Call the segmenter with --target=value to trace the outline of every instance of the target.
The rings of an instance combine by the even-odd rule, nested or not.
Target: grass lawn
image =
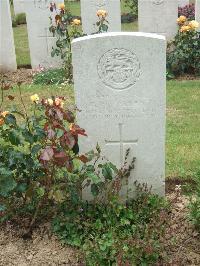
[[[199,168],[200,171],[200,80],[196,81],[171,81],[167,83],[167,152],[167,158],[166,162],[167,176],[178,176],[185,177],[193,175]]]
[[[200,96],[200,80],[196,81],[171,81],[167,82],[167,127],[166,150],[166,176],[175,177],[179,176],[186,178],[195,174],[198,168],[200,170]],[[30,111],[30,95],[35,93],[39,94],[40,98],[55,95],[63,95],[67,97],[69,102],[74,102],[73,90],[72,86],[63,87],[61,86],[49,86],[27,85],[22,87],[23,95],[27,107]],[[18,97],[14,100],[18,107],[22,108]],[[12,92],[17,95],[16,88]],[[8,103],[7,101],[5,108],[6,110],[8,107]]]
[[[29,65],[30,65],[30,56],[28,38],[27,29],[26,25],[20,25],[20,26],[13,28],[14,34],[15,47],[16,51],[17,63],[18,66]]]

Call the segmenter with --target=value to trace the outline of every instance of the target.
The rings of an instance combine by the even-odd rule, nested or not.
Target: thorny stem
[[[4,92],[2,87],[3,87],[4,80],[3,82],[2,80],[1,85],[1,99],[0,110],[0,112],[3,105],[4,99]]]
[[[21,86],[19,85],[18,84],[18,88],[21,102],[23,106],[26,118],[26,120],[29,126],[29,120],[26,107],[24,103],[21,90]]]

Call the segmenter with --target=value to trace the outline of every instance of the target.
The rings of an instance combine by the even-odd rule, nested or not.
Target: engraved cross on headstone
[[[137,146],[138,142],[138,139],[132,140],[130,139],[124,140],[123,135],[123,125],[121,122],[119,125],[119,133],[120,137],[119,141],[111,140],[105,140],[106,145],[119,145],[120,151],[120,166],[122,167],[124,163],[124,145],[127,144],[131,144],[129,145],[136,144]]]

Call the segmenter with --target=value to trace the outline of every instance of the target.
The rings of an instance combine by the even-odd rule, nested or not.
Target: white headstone
[[[189,5],[189,0],[178,0],[178,6],[181,7],[186,7],[184,6]]]
[[[177,32],[177,22],[176,22],[178,15],[178,0],[139,0],[138,3],[138,15],[139,27],[139,31],[144,32],[155,33],[163,35],[169,40],[175,36]]]
[[[50,6],[51,0],[28,0],[30,1],[25,1],[25,5],[26,15],[28,34],[31,62],[32,68],[36,68],[40,65],[46,68],[61,66],[61,62],[58,57],[51,57],[52,46],[54,48],[57,39],[49,32],[50,22],[50,15],[51,17]],[[63,3],[63,0],[56,0],[55,3]]]
[[[166,44],[165,37],[154,34],[142,33],[112,33],[98,34],[80,38],[73,41],[72,48],[75,89],[76,106],[82,111],[77,113],[77,118],[78,124],[86,130],[88,137],[79,139],[80,151],[85,153],[94,148],[98,142],[104,154],[108,159],[119,167],[123,166],[126,150],[130,147],[130,158],[136,157],[136,162],[135,169],[130,176],[127,188],[125,185],[121,193],[125,195],[129,189],[133,189],[135,180],[141,183],[148,183],[148,185],[153,187],[153,192],[164,195],[165,161],[165,97],[166,75]],[[134,193],[128,196],[133,197]]]
[[[13,0],[14,11],[15,15],[22,13],[25,13],[24,0]]]
[[[195,7],[195,20],[199,22],[200,24],[200,0],[196,0]]]
[[[10,6],[9,0],[1,0],[0,3],[0,72],[13,71],[17,69],[16,59],[14,41],[13,34],[11,17]]]
[[[82,22],[83,32],[87,34],[91,34],[97,32],[97,26],[95,26],[96,22],[97,22],[98,18],[96,14],[98,10],[105,10],[109,13],[107,19],[109,23],[109,26],[108,31],[112,32],[121,31],[121,15],[120,4],[120,0],[81,0],[81,14]]]

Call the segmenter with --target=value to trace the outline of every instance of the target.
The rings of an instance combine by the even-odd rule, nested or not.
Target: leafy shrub
[[[57,5],[52,3],[50,7],[50,11],[52,12],[51,19],[51,24],[49,29],[52,34],[57,37],[56,46],[52,48],[51,57],[58,56],[63,60],[64,66],[66,73],[66,77],[68,82],[72,82],[72,60],[71,47],[71,43],[74,38],[80,37],[84,35],[80,29],[81,20],[73,17],[70,12],[68,8],[66,8],[64,4]],[[104,10],[98,10],[97,13],[97,23],[96,21],[97,30],[98,31],[94,33],[100,33],[108,31],[108,22],[106,19],[108,13]],[[57,14],[54,16],[55,12]]]
[[[178,10],[178,16],[181,17],[179,16],[184,16],[188,18],[188,20],[194,20],[195,18],[195,4],[191,4],[187,5],[183,7],[179,7]]]
[[[177,20],[179,25],[179,29],[177,34],[174,40],[168,45],[167,56],[167,65],[168,73],[173,75],[188,74],[193,74],[200,75],[200,33],[195,30],[199,27],[198,22],[194,21],[188,21],[186,17],[182,16]]]
[[[53,84],[61,84],[65,82],[66,80],[66,72],[64,68],[60,68],[62,69],[51,69],[47,70],[43,69],[40,71],[36,71],[33,75],[33,83],[36,84],[46,85]]]
[[[69,82],[73,81],[72,80],[72,63],[71,46],[71,42],[74,38],[79,37],[83,34],[79,31],[80,20],[76,19],[75,18],[72,22],[72,16],[69,10],[70,9],[65,9],[65,5],[61,4],[57,7],[55,3],[52,3],[50,7],[51,15],[51,21],[49,30],[57,39],[55,49],[53,46],[51,54],[52,57],[57,56],[58,56],[63,60],[64,66],[66,73],[66,77]]]
[[[14,28],[15,27],[18,25],[26,24],[26,14],[24,13],[20,13],[15,16],[14,17],[12,20],[12,24]]]
[[[121,23],[130,23],[136,20],[137,17],[134,15],[130,13],[123,13],[121,16]]]
[[[21,14],[17,14],[15,17],[17,24],[17,25],[26,24],[26,14],[24,13],[19,13]]]
[[[3,220],[22,215],[30,219],[29,228],[29,233],[39,215],[40,218],[54,210],[53,206],[59,205],[62,201],[71,202],[75,199],[80,200],[82,196],[82,186],[84,180],[87,179],[87,184],[93,183],[91,189],[97,194],[100,185],[103,186],[102,182],[95,173],[96,169],[88,164],[90,160],[99,158],[100,151],[95,152],[85,155],[78,155],[78,135],[82,135],[86,136],[85,131],[75,124],[72,106],[68,108],[64,106],[64,97],[55,97],[40,100],[37,94],[31,96],[32,105],[32,114],[28,115],[21,93],[20,84],[18,88],[24,110],[23,112],[13,109],[9,111],[0,112],[0,137],[1,141],[0,162],[0,214]],[[1,87],[2,100],[0,106],[0,111],[4,102],[6,92],[9,91],[10,86],[3,81]],[[115,168],[110,164],[106,164],[105,169],[102,162],[101,167],[112,173],[111,167]],[[13,100],[12,96],[8,95],[9,100]]]
[[[90,203],[85,203],[78,209],[74,206],[63,206],[61,213],[54,219],[53,226],[53,230],[60,238],[62,242],[73,246],[81,248],[85,256],[86,265],[154,265],[159,260],[162,248],[160,244],[159,239],[163,233],[165,220],[167,216],[167,205],[165,201],[157,196],[152,195],[148,192],[140,192],[137,199],[129,202],[125,205],[116,200],[112,200],[106,204],[96,203],[95,205]]]
[[[126,6],[130,8],[131,12],[131,14],[133,14],[137,19],[138,15],[138,0],[124,0]]]
[[[56,213],[62,203],[66,206],[79,205],[82,201],[82,189],[90,186],[91,192],[94,197],[94,201],[109,201],[111,197],[115,197],[119,194],[120,182],[122,178],[127,178],[134,166],[134,159],[130,165],[126,164],[123,169],[118,170],[113,164],[107,161],[103,161],[100,155],[101,151],[97,144],[96,151],[91,151],[84,155],[79,155],[78,136],[81,135],[86,136],[85,130],[81,128],[76,124],[74,115],[75,107],[70,106],[66,107],[64,97],[54,97],[40,100],[37,94],[31,95],[32,107],[32,111],[30,115],[28,113],[22,97],[20,82],[18,88],[23,111],[19,111],[14,108],[9,111],[2,111],[3,104],[6,96],[10,100],[14,100],[13,96],[9,94],[10,89],[10,85],[3,80],[1,83],[1,91],[2,99],[0,105],[0,137],[1,141],[0,158],[0,221],[5,221],[6,219],[23,218],[29,220],[25,236],[29,236],[33,227],[38,220],[46,217],[50,217]]]
[[[200,232],[200,171],[199,171],[196,176],[194,180],[195,182],[195,192],[190,201],[189,208],[190,212],[189,217],[191,221]]]

